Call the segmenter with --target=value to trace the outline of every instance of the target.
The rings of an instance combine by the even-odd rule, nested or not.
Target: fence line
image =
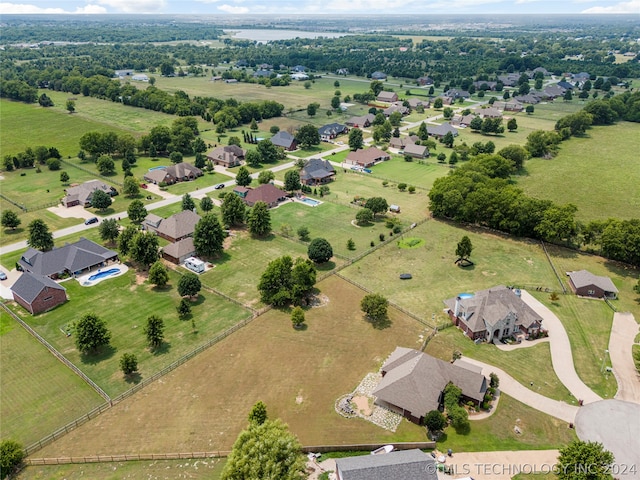
[[[21,210],[25,212],[27,211],[27,207],[22,204],[20,204],[16,202],[10,198],[5,195],[1,193],[0,194],[0,198],[1,198],[12,204],[17,207]]]
[[[607,305],[615,312],[617,312],[618,311],[616,307],[610,302],[608,298],[604,297],[604,300]]]
[[[566,287],[565,287],[563,282],[556,269],[546,248],[544,241],[541,240],[541,245],[543,249],[545,255],[558,281],[562,289],[564,294],[568,293],[567,292]]]
[[[0,303],[3,309],[13,318],[30,334],[35,338],[60,361],[64,364],[80,377],[103,398],[108,402],[112,401],[107,393],[103,390],[77,367],[59,352],[48,342],[26,323],[21,319],[7,306],[3,303]]]
[[[99,463],[106,463],[130,461],[178,460],[186,459],[224,458],[228,456],[232,451],[220,451],[199,452],[158,453],[142,454],[127,454],[105,455],[47,458],[28,458],[23,461],[26,466]],[[321,453],[340,451],[371,451],[386,445],[386,443],[370,443],[371,444],[325,445],[302,446],[300,450],[304,453],[312,452]],[[418,448],[423,450],[435,448],[436,442],[406,442],[392,443],[396,450],[405,450]]]
[[[102,177],[110,183],[123,187],[123,183],[117,181],[112,179],[112,177],[101,174],[98,172],[92,171],[74,163],[68,161],[64,159],[60,159],[62,163],[71,167],[76,168],[92,175]]]

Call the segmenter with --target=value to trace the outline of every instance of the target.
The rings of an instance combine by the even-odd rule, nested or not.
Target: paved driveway
[[[551,312],[548,308],[523,289],[521,292],[522,298],[531,308],[543,318],[542,326],[549,331],[550,348],[553,368],[559,379],[577,399],[582,399],[585,404],[602,400],[603,399],[585,385],[578,376],[575,370],[569,338],[563,325],[556,315]]]
[[[609,354],[614,374],[618,384],[618,390],[614,398],[635,403],[640,404],[640,377],[635,367],[632,355],[632,349],[638,330],[638,325],[632,313],[615,313],[609,343]]]

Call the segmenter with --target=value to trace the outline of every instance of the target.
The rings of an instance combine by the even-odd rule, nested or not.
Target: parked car
[[[223,183],[222,183],[215,185],[214,189],[215,188],[217,190],[225,188],[225,184]]]
[[[6,273],[5,273],[1,271],[0,272],[0,281],[6,280],[7,278],[7,277]]]
[[[147,184],[143,183],[141,185],[140,183],[140,187],[143,189],[147,189],[148,188]]]
[[[99,221],[97,217],[93,217],[86,219],[84,223],[85,225],[89,225],[94,223],[98,223],[98,221]]]

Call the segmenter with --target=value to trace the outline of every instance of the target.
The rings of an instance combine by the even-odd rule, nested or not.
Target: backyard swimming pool
[[[102,279],[120,272],[120,268],[112,268],[107,270],[101,271],[99,270],[97,274],[92,275],[87,279],[90,281],[94,281],[100,279]]]
[[[123,264],[114,264],[109,267],[104,270],[100,269],[96,272],[92,274],[90,272],[80,276],[76,277],[77,281],[83,286],[89,287],[97,284],[106,279],[122,275],[128,271],[128,267]]]
[[[149,171],[158,170],[165,170],[168,168],[165,166],[157,166],[155,167],[149,168]]]
[[[314,207],[322,203],[324,203],[323,202],[313,199],[306,197],[302,197],[304,198],[300,198],[300,201],[306,204]]]

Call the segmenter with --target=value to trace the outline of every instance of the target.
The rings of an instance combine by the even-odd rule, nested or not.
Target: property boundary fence
[[[80,166],[74,163],[69,162],[65,159],[61,159],[61,162],[69,166],[83,171],[92,175],[101,177],[110,183],[114,184],[118,186],[123,187],[123,183],[117,181],[112,179],[112,177],[101,174],[90,170]]]
[[[51,465],[72,464],[103,463],[130,461],[172,460],[191,459],[220,458],[227,457],[232,451],[212,451],[208,452],[190,452],[168,453],[133,454],[104,455],[50,458],[28,458],[23,462],[27,466]],[[340,451],[371,451],[386,445],[383,443],[366,444],[328,445],[303,446],[300,450],[304,453],[322,453]],[[423,450],[435,448],[436,442],[405,442],[393,443],[395,450],[405,450],[418,448]]]
[[[543,249],[545,255],[558,281],[561,287],[564,294],[568,293],[567,292],[566,287],[565,287],[563,282],[556,269],[546,248],[544,241],[540,241],[541,245]]]
[[[27,207],[25,205],[21,204],[18,203],[5,195],[1,193],[0,194],[0,198],[4,199],[5,200],[15,206],[21,210],[25,212],[27,211]]]

